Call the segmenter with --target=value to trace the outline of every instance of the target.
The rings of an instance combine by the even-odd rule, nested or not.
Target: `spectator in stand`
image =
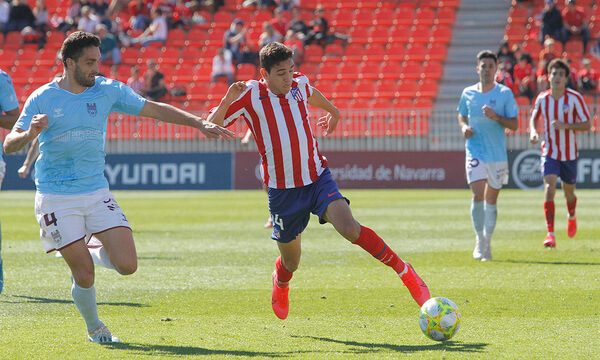
[[[10,10],[9,19],[4,30],[5,34],[12,31],[19,31],[23,30],[26,26],[34,26],[35,17],[31,9],[27,3],[27,0],[13,0]]]
[[[319,4],[315,10],[315,18],[310,22],[307,35],[305,40],[305,44],[317,43],[318,44],[324,46],[327,42],[328,23],[324,16],[325,14],[325,10],[323,6]]]
[[[545,7],[542,14],[542,18],[541,33],[540,41],[542,45],[547,37],[551,37],[565,44],[566,40],[565,30],[563,26],[563,19],[561,14],[556,5],[555,0],[545,0]]]
[[[192,24],[192,13],[190,9],[186,4],[185,0],[176,0],[176,5],[173,12],[172,23],[171,27],[176,28],[180,27],[184,30],[189,28]]]
[[[32,11],[35,17],[34,28],[39,31],[44,32],[48,29],[49,23],[49,13],[44,0],[36,0],[36,3]]]
[[[576,5],[576,0],[565,0],[565,7],[562,12],[562,17],[565,30],[565,43],[569,41],[573,35],[579,35],[582,37],[583,47],[583,55],[585,55],[587,51],[587,47],[590,37],[589,21],[583,8]]]
[[[504,68],[503,70],[508,72],[512,75],[513,68],[517,61],[517,59],[514,54],[509,48],[508,42],[503,42],[500,47],[496,54],[498,58],[498,68],[499,70],[502,63]]]
[[[11,6],[9,2],[4,0],[0,0],[0,30],[3,31],[6,27],[9,20],[10,14],[10,10]]]
[[[116,37],[108,31],[108,27],[104,24],[98,24],[95,29],[95,32],[101,41],[100,46],[101,60],[104,62],[111,62],[115,65],[119,65],[121,62],[121,58],[120,49]]]
[[[152,22],[144,32],[139,36],[131,40],[132,44],[140,43],[144,47],[150,43],[154,43],[158,42],[165,43],[167,38],[168,30],[167,20],[163,15],[162,9],[158,7],[154,7],[151,11]]]
[[[90,33],[94,33],[96,27],[100,22],[97,17],[93,13],[91,7],[87,6],[83,6],[81,10],[81,17],[78,22],[77,29],[83,31]]]
[[[285,35],[287,28],[288,25],[286,21],[283,16],[283,12],[280,8],[276,8],[274,11],[274,16],[269,22],[272,26],[275,31],[279,33],[282,37]],[[264,31],[264,26],[263,29]]]
[[[300,65],[303,61],[304,51],[304,34],[300,32],[297,32],[292,29],[289,29],[286,34],[284,42],[285,45],[292,49],[293,53],[293,60],[296,65]]]
[[[514,84],[513,93],[517,96],[524,96],[528,97],[532,101],[536,94],[535,89],[536,82],[535,79],[535,72],[531,64],[531,58],[528,53],[523,53],[519,58],[517,63],[514,68],[513,72],[513,76]]]
[[[164,84],[164,75],[159,71],[157,69],[156,63],[152,60],[147,61],[148,68],[145,74],[145,97],[150,100],[157,101],[161,101],[165,97],[168,92]]]
[[[505,63],[500,62],[498,65],[498,70],[497,70],[495,79],[497,83],[502,84],[511,89],[513,89],[514,85],[511,74],[510,73],[506,68],[507,64]]]
[[[537,90],[538,94],[549,89],[550,89],[550,85],[548,77],[548,66],[549,62],[543,59],[538,62],[536,73],[536,78]]]
[[[95,0],[90,3],[90,7],[100,23],[105,24],[111,31],[111,23],[109,15],[109,4],[103,0]]]
[[[308,31],[308,27],[302,18],[301,14],[301,10],[298,8],[293,8],[291,12],[292,14],[292,20],[291,20],[289,25],[288,30],[293,30],[297,33],[301,33],[305,36],[307,35]]]
[[[231,52],[223,47],[218,49],[217,54],[213,59],[212,67],[211,80],[213,83],[217,81],[218,78],[222,77],[226,77],[230,86],[234,80],[232,56]]]
[[[258,53],[253,51],[249,46],[246,36],[247,31],[242,20],[236,17],[229,28],[224,35],[224,42],[225,48],[231,52],[237,64],[244,63],[251,63],[256,64],[258,57]]]
[[[30,26],[28,26],[21,30],[21,35],[23,39],[23,44],[34,44],[38,45],[38,48],[41,49],[44,47],[45,41],[45,33],[42,32]]]
[[[133,89],[136,93],[142,95],[142,97],[145,93],[145,81],[140,75],[139,67],[136,65],[131,68],[131,75],[128,79],[127,81],[127,85]]]
[[[282,37],[280,33],[276,31],[275,30],[272,25],[268,22],[264,22],[262,27],[263,31],[260,36],[258,40],[259,49],[260,48],[261,48],[268,44],[272,42],[280,42]]]
[[[61,31],[66,33],[72,29],[77,27],[78,22],[81,17],[81,13],[82,5],[80,0],[71,0],[71,4],[68,10],[65,18],[63,22],[60,22],[59,19],[54,19],[59,23],[57,28]]]
[[[150,13],[150,8],[148,4],[143,0],[133,0],[129,2],[128,7],[130,17],[129,21],[133,29],[138,30],[145,30],[149,23]]]
[[[265,9],[271,11],[277,6],[277,2],[274,0],[258,0],[258,7],[262,9]]]
[[[278,8],[279,8],[283,11],[291,11],[296,8],[300,5],[300,1],[298,0],[279,0],[278,3]]]
[[[555,42],[553,39],[549,38],[544,41],[544,48],[540,51],[539,56],[539,62],[544,61],[548,64],[549,64],[549,62],[555,58],[559,57],[560,54],[556,53],[555,46]]]
[[[563,60],[568,66],[570,70],[570,76],[567,77],[567,80],[566,87],[571,89],[574,90],[578,91],[578,80],[577,75],[579,71],[579,69],[574,66],[572,61],[571,58],[567,58]]]
[[[584,94],[594,95],[598,93],[598,86],[600,82],[600,74],[596,70],[591,68],[591,61],[589,58],[585,58],[582,62],[583,68],[579,71],[577,75],[578,79],[578,90]]]
[[[162,15],[167,19],[167,23],[170,24],[173,16],[174,6],[175,8],[175,1],[171,4],[169,0],[155,0],[152,4],[152,8],[160,8],[162,11]]]

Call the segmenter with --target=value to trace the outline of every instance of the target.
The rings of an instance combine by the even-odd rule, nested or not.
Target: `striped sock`
[[[388,266],[392,267],[399,275],[405,268],[405,264],[398,256],[374,231],[367,227],[362,226],[360,235],[358,239],[354,244],[359,246],[381,262]]]

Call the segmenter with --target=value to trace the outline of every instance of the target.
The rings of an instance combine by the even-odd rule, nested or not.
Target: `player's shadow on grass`
[[[131,351],[138,354],[155,356],[160,355],[172,356],[187,355],[215,355],[238,356],[241,358],[264,357],[270,357],[274,358],[281,357],[287,357],[286,354],[268,352],[237,350],[232,350],[210,349],[192,346],[181,346],[159,345],[151,344],[129,343],[114,343],[112,344],[103,345],[115,349]]]
[[[451,341],[433,343],[429,345],[403,345],[380,343],[374,343],[351,341],[345,341],[322,337],[308,336],[296,336],[292,335],[292,337],[299,337],[328,342],[343,344],[353,348],[348,350],[352,352],[357,352],[357,348],[365,349],[359,352],[377,352],[383,349],[397,352],[406,353],[436,350],[440,350],[454,352],[477,353],[483,351],[488,344],[482,343],[466,343]]]
[[[20,295],[12,295],[12,297],[20,298],[26,300],[18,301],[13,302],[44,304],[73,304],[73,300],[55,299],[46,298],[40,297],[36,297]],[[99,302],[98,305],[124,306],[133,307],[149,307],[149,305],[137,303],[125,302]]]
[[[587,262],[565,261],[548,261],[530,260],[508,259],[506,260],[497,260],[497,262],[511,263],[518,264],[527,264],[550,265],[573,265],[594,266],[600,266],[600,262]]]

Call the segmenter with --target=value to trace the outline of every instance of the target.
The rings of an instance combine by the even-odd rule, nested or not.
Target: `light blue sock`
[[[103,325],[103,323],[98,316],[95,289],[93,285],[89,288],[85,288],[79,287],[74,281],[73,283],[71,293],[75,304],[86,322],[88,333]]]
[[[485,236],[489,238],[491,237],[494,231],[496,223],[497,215],[497,206],[496,204],[492,205],[486,202],[484,211],[485,215],[485,223],[484,228]]]
[[[477,202],[472,199],[471,208],[471,216],[473,224],[474,229],[478,237],[482,237],[483,236],[485,216],[484,209],[484,202],[482,201]]]
[[[1,255],[1,249],[2,237],[1,226],[1,222],[0,224],[0,293],[2,293],[3,287],[3,263]]]

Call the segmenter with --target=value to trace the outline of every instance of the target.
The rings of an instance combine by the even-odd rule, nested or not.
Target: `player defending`
[[[100,40],[95,35],[80,31],[68,36],[61,48],[64,70],[63,76],[36,90],[27,100],[22,113],[11,132],[6,137],[4,148],[8,154],[22,149],[28,142],[38,138],[40,154],[36,163],[35,180],[36,184],[35,211],[37,220],[41,228],[40,235],[46,252],[60,250],[71,271],[73,281],[71,293],[75,304],[85,320],[90,341],[101,343],[118,342],[98,316],[94,282],[94,263],[113,269],[124,275],[133,274],[137,268],[137,258],[131,228],[123,212],[108,189],[108,180],[104,177],[105,159],[104,149],[108,115],[116,111],[194,127],[210,138],[231,137],[231,132],[169,105],[146,100],[122,83],[99,76]]]
[[[556,246],[554,230],[555,206],[554,201],[557,179],[560,176],[568,210],[567,235],[572,238],[576,235],[577,227],[575,213],[577,199],[575,195],[575,184],[577,176],[577,148],[575,131],[589,131],[591,127],[590,113],[581,94],[566,87],[570,72],[569,66],[562,59],[553,59],[548,66],[550,89],[540,93],[536,99],[530,122],[530,141],[535,144],[540,140],[537,129],[539,118],[543,117],[545,138],[542,143],[541,170],[543,175],[544,189],[544,211],[546,220],[547,232],[543,245],[551,249]]]
[[[428,288],[407,262],[402,261],[390,247],[372,230],[359,224],[352,215],[347,199],[342,196],[327,166],[327,161],[320,153],[310,127],[307,103],[329,112],[316,123],[329,134],[333,132],[340,118],[340,112],[316,89],[310,85],[307,77],[300,73],[294,73],[293,51],[283,44],[275,42],[264,46],[260,52],[260,72],[262,77],[260,81],[237,82],[232,85],[218,107],[208,116],[208,120],[220,125],[232,125],[239,116],[243,116],[254,136],[262,162],[264,183],[268,185],[269,208],[273,219],[273,231],[271,238],[277,241],[280,255],[276,260],[273,275],[272,308],[278,318],[285,319],[289,310],[288,284],[299,265],[301,254],[301,236],[309,221],[311,212],[319,217],[320,223],[330,222],[343,237],[364,249],[383,263],[391,267],[400,277],[417,303],[421,305],[430,298]]]
[[[0,127],[10,130],[18,119],[20,113],[18,100],[13,85],[12,80],[6,72],[0,70]],[[1,223],[0,224],[0,293],[2,292],[4,279],[3,278],[3,264],[1,254],[1,244],[2,240]],[[2,158],[2,152],[0,148],[0,189],[6,172],[6,165]]]
[[[476,236],[476,243],[472,258],[483,261],[492,261],[491,240],[497,217],[497,200],[500,189],[508,182],[508,165],[506,148],[505,129],[516,130],[518,126],[518,108],[512,91],[507,87],[494,81],[497,68],[497,56],[489,50],[483,50],[477,56],[477,71],[481,82],[463,89],[458,108],[458,121],[465,139],[466,159],[465,163],[467,180],[473,195],[471,205],[471,216]]]

